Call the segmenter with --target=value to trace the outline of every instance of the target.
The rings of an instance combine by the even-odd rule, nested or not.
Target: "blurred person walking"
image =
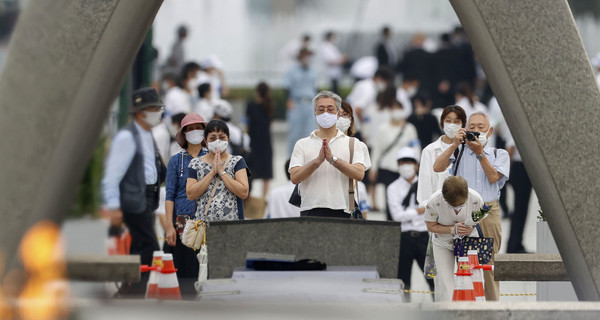
[[[270,129],[274,114],[274,107],[269,86],[264,82],[260,82],[255,89],[255,100],[247,103],[246,114],[248,122],[248,134],[250,138],[250,150],[252,150],[248,160],[249,167],[253,175],[253,179],[259,179],[263,180],[263,190],[262,197],[265,199],[268,193],[270,180],[273,178],[273,165],[272,142]]]
[[[285,76],[283,83],[283,87],[286,91],[286,106],[287,110],[286,114],[286,118],[288,126],[288,154],[291,154],[295,144],[298,140],[309,135],[315,127],[314,118],[314,111],[311,102],[312,98],[316,93],[316,74],[310,67],[310,59],[312,52],[306,49],[301,49],[298,55],[298,64],[288,71]]]
[[[153,252],[159,249],[154,224],[155,219],[154,212],[158,207],[159,199],[159,187],[165,178],[166,170],[151,133],[152,128],[160,123],[164,109],[164,104],[160,101],[156,90],[152,88],[142,88],[133,92],[130,111],[133,116],[133,122],[121,129],[114,137],[106,163],[105,173],[102,182],[104,204],[110,215],[110,222],[111,228],[120,228],[124,222],[132,236],[130,254],[139,254],[141,258],[141,264],[151,265]],[[138,296],[144,296],[149,273],[144,273],[140,282],[127,285],[121,288],[116,295],[123,296],[129,295]]]
[[[443,33],[440,37],[439,49],[433,54],[434,76],[433,104],[433,108],[442,108],[445,106],[451,105],[455,100],[454,99],[453,89],[456,84],[456,68],[457,58],[455,49],[452,44],[450,36],[448,33]]]
[[[214,115],[214,101],[212,98],[212,90],[209,82],[200,84],[197,88],[198,94],[198,98],[199,98],[194,107],[194,111],[199,114],[207,121],[212,120]]]
[[[193,298],[196,294],[194,283],[198,277],[199,265],[195,250],[184,245],[181,241],[181,234],[187,220],[195,218],[196,208],[196,203],[187,198],[186,189],[188,167],[192,159],[203,156],[208,153],[207,149],[203,148],[205,121],[200,115],[193,113],[184,117],[181,122],[181,126],[177,132],[175,140],[182,149],[169,160],[167,169],[166,184],[165,210],[167,223],[166,232],[166,243],[163,248],[164,252],[172,254],[182,295]]]
[[[401,242],[398,269],[398,276],[404,283],[405,289],[410,290],[413,261],[416,261],[423,272],[429,236],[424,217],[425,208],[420,208],[416,199],[416,195],[418,183],[418,178],[416,174],[418,169],[418,153],[413,149],[409,147],[403,147],[398,151],[396,156],[400,177],[390,184],[386,190],[387,200],[391,216],[394,221],[401,223]],[[434,288],[432,280],[428,279],[427,281],[432,292]],[[408,301],[410,301],[410,294],[404,294]]]
[[[379,67],[387,67],[393,70],[396,64],[397,60],[397,54],[395,49],[392,43],[392,39],[391,28],[388,26],[383,26],[381,33],[381,39],[379,43],[375,47],[374,53],[377,58]]]
[[[245,161],[241,156],[231,155],[226,151],[229,139],[229,128],[223,120],[212,120],[206,126],[204,132],[204,140],[210,152],[206,155],[192,159],[189,165],[186,186],[186,193],[189,200],[196,201],[196,209],[195,218],[209,222],[218,221],[243,220],[244,216],[243,200],[247,198],[249,194],[248,178],[250,174]]]
[[[342,101],[337,94],[327,91],[322,91],[313,98],[314,112],[319,129],[312,132],[309,136],[298,141],[294,147],[290,163],[289,170],[292,182],[296,184],[300,183],[299,190],[302,196],[301,207],[301,215],[326,217],[349,218],[349,196],[350,178],[359,181],[364,177],[364,173],[371,165],[369,155],[364,153],[364,148],[354,146],[351,164],[350,159],[351,139],[356,139],[349,137],[336,128],[336,122],[339,117]]]
[[[337,94],[339,93],[339,80],[343,74],[343,65],[349,61],[348,57],[340,51],[335,42],[335,33],[329,30],[325,35],[325,36],[320,49],[321,56],[325,64],[325,68],[326,76],[331,80],[331,91]]]
[[[166,72],[178,72],[182,69],[185,62],[185,52],[184,43],[188,36],[188,30],[186,26],[182,25],[178,27],[176,34],[177,34],[177,38],[172,47],[171,52],[167,60]]]
[[[414,109],[413,114],[408,117],[407,121],[416,127],[421,146],[427,146],[443,134],[443,133],[440,129],[440,125],[437,118],[431,113],[432,100],[424,93],[419,93],[412,98]]]
[[[411,78],[418,78],[420,88],[428,92],[432,92],[434,73],[432,62],[432,54],[426,51],[423,47],[426,39],[425,34],[418,33],[413,36],[409,47],[399,61],[397,65],[397,71],[401,73],[404,78],[410,77]]]
[[[401,105],[397,100],[393,99],[388,114],[390,120],[380,122],[376,132],[373,136],[373,140],[372,151],[374,164],[369,173],[369,178],[370,182],[376,184],[383,184],[386,188],[399,177],[397,162],[395,157],[399,150],[404,147],[412,147],[418,155],[421,151],[416,128],[411,124],[406,122],[405,113]],[[392,220],[387,204],[386,211],[387,220]],[[376,197],[374,192],[374,198]]]

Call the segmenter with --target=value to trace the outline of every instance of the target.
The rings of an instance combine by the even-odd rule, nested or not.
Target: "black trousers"
[[[398,278],[402,280],[405,285],[405,289],[411,289],[411,275],[413,263],[416,260],[420,268],[424,271],[424,265],[429,237],[428,232],[407,231],[401,233],[401,237],[400,254],[398,266]],[[434,285],[432,279],[427,279],[430,288],[433,292]]]
[[[198,278],[199,264],[197,257],[197,252],[183,244],[180,239],[179,235],[176,236],[176,246],[170,246],[165,242],[162,250],[166,253],[172,253],[174,265],[177,270],[177,277],[179,282],[181,294],[184,299],[194,299],[196,295],[196,291],[194,285]]]
[[[139,213],[123,212],[123,219],[131,235],[131,243],[130,254],[135,255],[140,255],[142,265],[151,265],[152,261],[153,252],[160,250],[154,226],[155,224],[155,216],[153,206],[158,196],[157,191],[149,191],[147,193],[147,207],[145,212]],[[140,282],[130,284],[121,291],[122,294],[133,295],[145,295],[146,286],[149,276],[149,272],[142,273],[142,278]]]
[[[532,185],[524,166],[523,162],[513,162],[509,178],[515,194],[514,203],[514,210],[511,216],[511,224],[508,243],[507,244],[507,253],[523,253],[525,250],[522,244],[523,234],[528,212],[531,193],[532,189]]]
[[[337,210],[326,208],[316,208],[308,210],[302,211],[301,210],[301,215],[302,217],[306,216],[319,217],[343,218],[350,218],[350,215],[343,210]]]

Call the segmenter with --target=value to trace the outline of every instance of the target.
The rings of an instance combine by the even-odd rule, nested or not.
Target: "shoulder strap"
[[[354,179],[349,178],[349,190],[348,188],[349,196],[349,210],[353,212],[355,207],[354,196],[355,191],[354,186]],[[349,164],[352,164],[353,158],[354,148],[355,138],[351,137],[350,136],[349,147],[350,153],[350,157]]]
[[[404,131],[406,127],[406,122],[402,127],[400,131],[391,144],[388,145],[380,155],[379,159],[378,160],[378,167],[380,167],[381,162],[384,157],[397,143],[403,134]]]

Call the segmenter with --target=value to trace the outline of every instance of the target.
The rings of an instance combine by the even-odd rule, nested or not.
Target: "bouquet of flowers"
[[[485,205],[485,203],[481,209],[477,211],[473,211],[471,215],[474,222],[477,222],[482,219],[488,214],[491,209],[491,206]]]

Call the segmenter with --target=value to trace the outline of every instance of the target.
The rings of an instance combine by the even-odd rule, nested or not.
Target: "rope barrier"
[[[536,296],[536,293],[506,293],[504,294],[500,294],[500,296]],[[430,294],[434,294],[434,292],[432,291],[424,291],[412,290],[404,289],[406,290],[402,290],[406,293],[417,293]]]

